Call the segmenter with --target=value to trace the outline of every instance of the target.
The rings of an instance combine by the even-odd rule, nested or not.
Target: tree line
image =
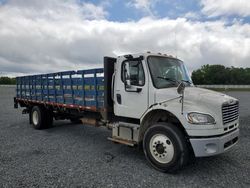
[[[230,67],[226,67],[222,65],[204,65],[199,69],[193,71],[191,76],[193,81],[195,85],[214,85],[218,84],[225,85],[250,85],[250,68],[242,68]],[[15,78],[11,78],[4,76],[6,77],[0,77],[0,85],[12,85],[16,84],[16,80]]]
[[[16,79],[15,78],[11,78],[4,76],[6,77],[0,77],[0,85],[15,85],[16,83]]]
[[[195,85],[220,85],[218,84],[225,85],[250,85],[250,68],[242,68],[230,67],[226,67],[222,65],[204,65],[199,69],[193,71],[191,76],[193,81]]]

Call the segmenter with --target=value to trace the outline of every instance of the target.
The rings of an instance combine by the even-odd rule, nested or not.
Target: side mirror
[[[125,87],[127,88],[131,88],[131,83],[130,79],[126,79],[125,82]]]
[[[183,95],[185,89],[185,85],[182,81],[178,86],[177,89],[177,93]]]
[[[125,88],[131,88],[130,71],[129,73],[129,64],[127,61],[125,64]]]
[[[136,92],[138,93],[142,91],[142,88],[137,88],[139,87],[132,86],[130,76],[130,67],[129,62],[125,62],[124,71],[125,69],[125,76],[124,74],[125,79],[124,83],[125,87],[125,91],[130,92]]]

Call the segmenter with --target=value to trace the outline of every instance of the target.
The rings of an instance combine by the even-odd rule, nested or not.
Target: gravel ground
[[[13,109],[13,103],[14,87],[0,87],[0,183],[0,187],[250,187],[250,130],[249,126],[250,120],[250,92],[232,92],[228,94],[240,99],[241,131],[240,142],[230,151],[219,156],[204,158],[198,158],[194,164],[187,167],[176,174],[167,174],[161,173],[151,168],[144,157],[143,152],[135,148],[128,147],[124,145],[113,144],[106,139],[111,133],[105,128],[96,128],[89,126],[77,125],[73,125],[66,121],[58,121],[53,128],[40,131],[34,130],[28,122],[28,115],[21,115],[21,109]]]

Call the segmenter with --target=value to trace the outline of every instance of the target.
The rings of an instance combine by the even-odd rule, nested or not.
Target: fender
[[[158,120],[153,118],[159,118],[163,116],[166,116],[166,120],[169,119],[176,124],[182,125],[180,127],[180,129],[186,134],[185,126],[187,123],[184,115],[182,115],[181,110],[181,103],[178,101],[179,97],[174,99],[173,99],[170,101],[165,102],[157,103],[153,105],[149,108],[147,110],[140,119],[139,142],[140,141],[141,141],[147,128],[149,127],[151,123]]]
[[[181,112],[181,102],[179,101],[180,97],[178,97],[167,101],[159,102],[161,103],[156,103],[150,106],[141,117],[140,119],[140,123],[142,123],[144,119],[147,115],[148,114],[152,111],[159,110],[163,110],[170,113],[176,117],[183,125],[184,127],[187,123],[185,117]]]

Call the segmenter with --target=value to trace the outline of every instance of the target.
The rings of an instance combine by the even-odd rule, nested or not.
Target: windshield
[[[187,85],[191,85],[192,81],[187,72],[187,70],[185,66],[182,61],[175,59],[167,57],[155,56],[149,56],[148,59],[148,63],[153,82],[154,86],[157,88],[162,88],[173,87],[177,86],[178,82],[185,81],[183,82]]]

